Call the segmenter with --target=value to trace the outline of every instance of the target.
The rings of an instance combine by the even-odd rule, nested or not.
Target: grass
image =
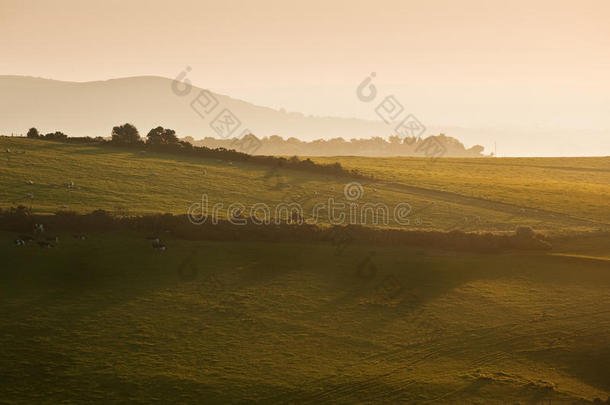
[[[202,193],[207,195],[211,206],[217,202],[225,205],[220,216],[226,216],[226,208],[235,201],[249,207],[263,201],[274,208],[278,203],[310,198],[303,204],[307,218],[316,202],[327,202],[329,197],[338,202],[345,202],[343,190],[349,179],[292,170],[274,170],[258,165],[136,151],[96,146],[78,145],[18,138],[0,137],[0,151],[4,151],[0,165],[0,209],[22,204],[31,207],[36,212],[51,213],[60,210],[87,212],[98,209],[130,214],[159,212],[184,213],[193,202],[201,201]],[[537,230],[553,234],[610,228],[610,213],[607,202],[610,198],[610,158],[514,159],[444,159],[433,162],[417,158],[315,158],[324,163],[339,161],[346,167],[355,168],[376,176],[377,180],[360,180],[364,193],[358,204],[384,202],[392,209],[399,203],[409,203],[413,209],[410,215],[408,229],[424,229],[478,231],[512,231],[519,225],[529,225]],[[323,209],[320,220],[327,221],[327,215]],[[66,187],[69,182],[75,183],[73,188]]]
[[[540,253],[479,254],[407,247],[350,245],[340,254],[329,244],[186,241],[163,235],[168,251],[154,251],[145,236],[137,233],[92,233],[83,241],[62,233],[56,249],[11,246],[18,235],[0,231],[0,402],[12,404],[49,403],[309,403],[314,404],[383,403],[497,404],[514,403],[586,403],[610,396],[610,349],[610,257],[608,233],[594,231],[608,228],[609,159],[445,159],[434,162],[415,158],[342,158],[317,160],[335,162],[376,175],[376,180],[360,181],[365,195],[356,202],[410,203],[413,207],[409,229],[429,229],[504,232],[526,224],[552,235],[553,251]],[[350,179],[286,170],[271,171],[258,165],[56,142],[0,137],[0,170],[0,209],[25,204],[38,214],[67,209],[85,213],[100,208],[123,215],[161,212],[182,213],[205,192],[211,203],[275,204],[313,195],[304,208],[329,198],[344,201],[343,188]]]
[[[543,254],[478,255],[407,248],[376,248],[373,257],[368,246],[351,246],[337,257],[331,245],[195,242],[167,239],[168,252],[154,252],[143,234],[93,234],[84,242],[62,234],[57,249],[9,246],[14,235],[0,232],[0,254],[4,263],[0,272],[0,397],[4,403],[287,403],[487,403],[571,403],[609,396],[610,282],[609,265],[596,261]],[[358,270],[368,256],[375,271],[360,276]]]
[[[324,163],[339,161],[345,168],[358,168],[365,173],[374,175],[381,180],[405,186],[414,186],[522,206],[527,209],[540,209],[594,221],[610,223],[610,211],[607,206],[610,199],[610,157],[585,158],[446,158],[433,160],[424,158],[388,158],[342,157],[322,158],[316,157],[314,161]]]

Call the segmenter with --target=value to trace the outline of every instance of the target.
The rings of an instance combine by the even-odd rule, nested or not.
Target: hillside
[[[222,108],[228,108],[242,123],[234,135],[240,135],[245,128],[260,138],[278,134],[286,138],[296,137],[306,140],[337,137],[341,133],[355,138],[386,137],[390,135],[388,126],[380,120],[374,121],[329,117],[314,117],[295,112],[287,112],[259,106],[221,94],[211,93],[218,103],[216,108],[208,116],[197,103],[196,111],[190,105],[200,94],[201,88],[193,87],[188,95],[180,96],[172,92],[172,79],[147,76],[81,83],[17,76],[0,76],[0,134],[26,133],[29,127],[35,126],[45,132],[60,130],[72,136],[109,136],[111,128],[118,123],[131,122],[143,131],[160,125],[174,129],[181,136],[190,136],[196,139],[218,135],[209,125]]]
[[[130,214],[164,212],[185,214],[189,206],[206,195],[210,204],[223,203],[225,208],[236,201],[250,207],[257,203],[267,203],[273,207],[283,202],[298,202],[303,205],[305,217],[309,217],[315,204],[327,202],[329,198],[345,203],[344,189],[349,182],[358,181],[363,190],[356,204],[385,203],[391,210],[403,202],[412,207],[408,217],[407,229],[426,229],[478,231],[513,231],[517,226],[528,225],[545,232],[560,233],[575,230],[608,229],[609,164],[607,158],[547,160],[523,159],[518,161],[502,159],[445,159],[399,158],[379,159],[351,158],[315,159],[327,162],[340,161],[344,166],[361,168],[364,173],[376,175],[376,180],[353,179],[293,170],[277,169],[246,163],[87,145],[79,145],[37,140],[2,137],[0,141],[0,150],[4,151],[0,169],[0,208],[21,205],[31,206],[35,212],[51,213],[61,210],[88,212],[97,209]],[[328,215],[324,209],[320,214],[320,222],[328,221]],[[583,173],[591,179],[584,186]],[[579,191],[573,194],[565,193],[577,187]],[[220,210],[220,217],[226,216],[226,210]],[[533,184],[541,185],[537,191]]]
[[[346,168],[357,168],[366,173],[372,174],[390,187],[417,192],[418,188],[433,190],[472,198],[472,205],[484,205],[488,200],[519,206],[519,215],[525,215],[529,212],[547,212],[550,219],[561,214],[584,219],[610,224],[610,157],[591,158],[587,157],[575,158],[505,158],[461,159],[445,158],[441,159],[333,157],[325,158],[320,157],[312,159],[319,163],[339,162]]]
[[[322,163],[340,162],[376,178],[353,178],[257,164],[94,144],[75,144],[0,136],[0,209],[24,204],[40,215],[61,211],[90,212],[101,208],[117,216],[167,212],[182,214],[205,194],[212,205],[300,202],[308,213],[319,202],[412,204],[408,225],[388,225],[398,229],[513,232],[517,226],[528,225],[551,236],[552,249],[477,253],[413,244],[391,245],[385,241],[345,241],[339,249],[336,241],[245,240],[235,225],[234,240],[186,239],[159,224],[156,228],[166,250],[151,249],[151,233],[138,228],[119,231],[90,229],[83,235],[51,227],[24,246],[14,246],[21,233],[0,230],[0,329],[0,397],[5,403],[62,402],[327,404],[372,403],[506,404],[515,403],[590,404],[610,396],[608,339],[610,328],[610,255],[608,239],[607,222],[608,159],[602,158],[576,159],[527,159],[315,158]],[[577,182],[583,183],[577,199],[566,197]],[[52,238],[54,247],[45,250],[43,239]],[[548,184],[534,194],[530,185]],[[321,215],[320,224],[329,224],[329,214]]]
[[[610,275],[607,262],[585,258],[535,254],[474,255],[421,249],[350,246],[339,256],[329,244],[294,245],[282,243],[189,242],[167,238],[168,252],[153,252],[144,235],[92,234],[84,242],[62,233],[57,249],[9,246],[14,235],[0,232],[0,254],[5,260],[0,272],[0,391],[4,403],[62,402],[197,403],[325,404],[370,403],[500,404],[522,403],[584,404],[610,395],[608,339],[610,328]],[[359,270],[368,258],[375,272],[365,277]]]

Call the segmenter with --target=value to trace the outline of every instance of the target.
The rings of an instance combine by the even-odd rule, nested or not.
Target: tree
[[[470,152],[470,155],[475,156],[482,156],[483,150],[484,152],[484,147],[480,145],[475,145],[470,148],[466,151]]]
[[[155,128],[151,129],[147,135],[147,143],[156,145],[164,143],[163,142],[163,134],[164,130],[165,129],[160,126]]]
[[[120,144],[135,144],[140,142],[140,136],[138,131],[136,127],[129,123],[119,126],[113,127],[111,135],[112,135],[112,142]]]
[[[163,136],[164,142],[164,143],[169,144],[174,144],[178,143],[179,140],[177,136],[175,131],[171,129],[165,129]]]
[[[44,136],[46,138],[44,139],[54,140],[58,140],[63,141],[67,139],[68,138],[67,135],[59,131],[54,132],[56,133],[49,133]]]
[[[175,144],[179,141],[174,130],[169,129],[165,129],[160,126],[155,128],[151,129],[147,135],[147,143],[155,145],[160,145]]]
[[[33,127],[28,130],[27,135],[28,138],[39,138],[40,136],[39,131],[35,128]]]

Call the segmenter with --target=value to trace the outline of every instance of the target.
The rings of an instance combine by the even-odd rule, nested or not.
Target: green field
[[[235,201],[249,207],[260,201],[271,205],[310,197],[304,204],[306,218],[315,203],[332,199],[344,202],[343,187],[353,179],[282,169],[274,170],[260,165],[95,146],[67,144],[47,141],[1,137],[0,150],[4,152],[0,167],[0,206],[5,208],[21,204],[32,207],[34,211],[51,213],[60,210],[87,212],[98,209],[134,214],[160,212],[185,213],[188,206],[206,194],[211,204],[222,203],[226,207]],[[408,229],[428,229],[476,231],[511,231],[522,224],[547,233],[610,229],[610,158],[512,159],[442,159],[434,161],[418,158],[314,158],[327,164],[338,161],[348,168],[357,168],[367,174],[376,175],[376,180],[357,180],[362,184],[364,193],[358,204],[383,202],[393,207],[400,203],[409,203],[413,209]],[[74,183],[73,189],[65,186],[70,182]]]
[[[610,209],[610,162],[608,158],[542,159],[444,159],[433,161],[415,158],[315,158],[319,162],[336,162],[375,176],[372,181],[293,170],[275,170],[259,165],[98,146],[0,137],[0,208],[28,205],[36,215],[68,210],[84,213],[102,208],[121,216],[164,212],[182,214],[205,193],[211,203],[276,204],[313,195],[304,204],[306,209],[327,198],[342,200],[345,183],[359,181],[365,193],[357,202],[383,202],[391,206],[405,201],[413,206],[410,224],[400,229],[512,232],[517,226],[528,225],[550,237],[551,251],[509,251],[487,254],[417,247],[350,244],[340,252],[330,243],[244,242],[177,239],[171,232],[161,234],[168,251],[152,250],[149,235],[136,232],[87,232],[87,240],[76,240],[70,232],[53,231],[60,241],[53,249],[41,249],[34,243],[12,246],[21,233],[9,232],[0,226],[0,403],[126,403],[394,404],[398,403],[471,404],[583,404],[610,397]]]
[[[573,403],[580,399],[606,398],[610,393],[610,274],[607,260],[539,254],[478,255],[405,248],[376,248],[369,264],[377,271],[364,277],[358,270],[373,248],[352,245],[339,256],[329,244],[309,245],[167,241],[168,252],[153,252],[143,235],[93,234],[87,241],[76,241],[63,233],[57,249],[9,246],[14,235],[2,232],[0,236],[1,280],[0,396],[5,403],[172,403],[447,403]]]
[[[327,163],[338,161],[347,168],[357,168],[367,173],[373,174],[383,182],[395,187],[431,189],[473,198],[483,202],[490,201],[499,202],[517,206],[524,209],[526,216],[528,211],[533,211],[533,215],[541,211],[557,217],[566,216],[610,224],[610,157],[560,158],[450,158],[437,159],[417,158],[403,158],[332,157],[334,158],[313,158],[316,162]]]

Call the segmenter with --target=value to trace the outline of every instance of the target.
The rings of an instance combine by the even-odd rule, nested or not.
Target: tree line
[[[59,141],[68,143],[93,144],[104,146],[131,148],[142,150],[149,150],[182,155],[189,155],[207,158],[214,158],[233,162],[242,161],[267,166],[310,171],[330,175],[360,178],[373,178],[365,175],[356,169],[344,169],[339,162],[328,164],[315,163],[310,158],[302,159],[295,156],[290,158],[262,155],[253,155],[233,149],[222,147],[213,148],[193,145],[188,138],[180,139],[174,130],[159,126],[150,130],[144,139],[133,124],[127,123],[113,127],[109,139],[100,137],[70,137],[60,132],[43,135],[35,128],[31,128],[27,133],[28,138]],[[255,136],[251,134],[246,136],[247,139]]]
[[[443,157],[484,157],[484,147],[480,145],[475,145],[467,149],[458,139],[441,134],[424,138],[391,136],[387,139],[379,137],[346,140],[340,137],[327,140],[321,139],[307,142],[293,137],[285,139],[277,135],[257,139],[258,147],[255,153],[265,155],[337,156],[341,155],[356,156],[370,156],[374,157],[389,156],[425,156],[422,146],[427,142],[434,141],[445,150]],[[209,137],[197,141],[189,137],[188,140],[195,145],[215,148],[220,147],[228,148],[236,144],[236,139],[220,139]]]
[[[134,231],[153,234],[168,234],[175,238],[191,240],[239,241],[296,242],[326,242],[338,250],[348,246],[361,244],[409,246],[494,253],[510,250],[546,250],[552,248],[549,240],[529,227],[520,227],[512,234],[470,233],[456,230],[448,232],[436,231],[417,231],[369,227],[361,225],[345,225],[326,226],[315,224],[294,224],[287,220],[279,224],[257,225],[252,224],[236,225],[227,220],[221,219],[214,223],[209,220],[199,226],[194,226],[189,220],[187,215],[157,214],[138,216],[118,216],[103,210],[97,210],[87,214],[80,214],[69,211],[60,211],[52,215],[34,215],[28,207],[21,206],[5,210],[0,209],[0,230],[30,233],[36,224],[44,224],[44,229],[48,232],[76,232],[80,233],[93,232]]]

